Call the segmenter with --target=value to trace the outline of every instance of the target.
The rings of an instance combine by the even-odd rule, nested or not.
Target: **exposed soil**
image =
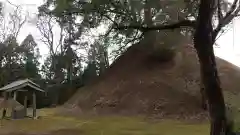
[[[126,114],[131,115],[142,114],[151,116],[183,118],[200,119],[206,116],[201,107],[201,101],[199,89],[199,81],[200,77],[199,70],[199,63],[192,45],[182,45],[176,54],[175,58],[169,61],[161,61],[158,59],[153,59],[145,50],[140,50],[138,46],[134,45],[127,50],[119,59],[115,61],[104,75],[98,78],[98,81],[79,90],[65,105],[65,107],[78,114],[81,112],[93,112],[99,114]],[[217,62],[219,70],[219,74],[223,83],[223,89],[234,93],[238,93],[240,88],[238,81],[240,78],[240,69],[232,64],[217,57]]]

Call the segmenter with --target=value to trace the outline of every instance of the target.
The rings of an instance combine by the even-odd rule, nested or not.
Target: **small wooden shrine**
[[[27,116],[27,109],[28,99],[29,95],[32,96],[32,105],[33,111],[32,113],[33,117],[31,118],[35,119],[36,117],[36,92],[43,92],[45,91],[41,89],[40,86],[28,79],[23,79],[25,80],[21,80],[13,82],[1,88],[0,89],[1,94],[2,92],[3,98],[3,99],[0,105],[2,109],[2,118],[5,118],[7,112],[7,108],[11,107],[11,118],[13,119],[17,119],[22,118]],[[20,94],[21,92],[23,96],[24,94],[24,104],[22,108],[20,103],[17,102],[17,95]],[[19,103],[20,104],[20,108],[19,105]]]

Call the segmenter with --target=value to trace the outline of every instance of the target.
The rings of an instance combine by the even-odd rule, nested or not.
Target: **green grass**
[[[77,134],[86,135],[205,135],[209,134],[209,123],[200,123],[196,124],[170,120],[163,120],[156,122],[157,121],[146,120],[141,117],[124,117],[120,116],[98,117],[84,117],[78,118],[63,116],[55,115],[53,110],[45,110],[40,111],[40,115],[44,117],[38,120],[33,120],[29,119],[9,121],[4,121],[0,131],[0,134],[6,133],[10,134],[19,133],[30,134],[34,133],[35,134],[48,133],[52,135],[61,135],[65,133],[73,135]]]
[[[225,102],[230,105],[231,110],[227,113],[230,113],[231,117],[232,120],[233,118],[234,122],[234,130],[236,131],[240,131],[240,108],[239,110],[240,106],[239,97],[240,95],[238,94],[234,94],[230,92],[226,91],[224,91],[224,94]],[[228,109],[227,111],[229,111]]]
[[[86,135],[97,135],[101,134],[106,135],[113,135],[111,134],[120,135],[191,135],[201,135],[208,134],[209,128],[208,124],[189,124],[181,122],[176,121],[164,120],[160,122],[152,122],[146,121],[141,118],[125,117],[104,117],[100,118],[95,118],[91,121],[81,126],[81,128]]]

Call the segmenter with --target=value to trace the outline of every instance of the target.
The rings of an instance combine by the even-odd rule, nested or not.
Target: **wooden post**
[[[4,100],[2,104],[3,111],[2,112],[2,118],[3,120],[6,116],[7,110],[7,103],[8,97],[8,93],[6,91],[3,93],[4,99]]]
[[[28,99],[27,92],[24,98],[24,106],[25,118],[27,115],[27,101]]]
[[[14,120],[15,116],[15,107],[14,102],[16,101],[17,97],[17,91],[14,91],[13,95],[12,104],[11,103],[12,109],[12,117]]]
[[[33,119],[37,118],[36,117],[36,94],[34,90],[33,95],[33,106],[32,104],[33,108]]]
[[[17,91],[14,91],[13,99],[16,100],[17,98]]]

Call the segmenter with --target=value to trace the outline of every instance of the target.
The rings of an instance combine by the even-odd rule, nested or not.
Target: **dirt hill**
[[[75,112],[95,112],[99,114],[113,113],[116,114],[143,114],[160,116],[189,117],[195,117],[205,116],[204,112],[201,108],[200,94],[199,89],[199,66],[197,58],[192,45],[182,45],[173,60],[167,61],[163,61],[158,59],[154,59],[145,51],[139,50],[136,44],[127,50],[121,57],[113,63],[104,76],[101,76],[96,83],[80,89],[78,93],[71,98],[64,106],[71,109],[69,110],[75,110]],[[221,59],[217,58],[218,67],[223,84],[223,89],[230,93],[238,93],[240,86],[238,82],[240,78],[240,69],[233,65]]]

